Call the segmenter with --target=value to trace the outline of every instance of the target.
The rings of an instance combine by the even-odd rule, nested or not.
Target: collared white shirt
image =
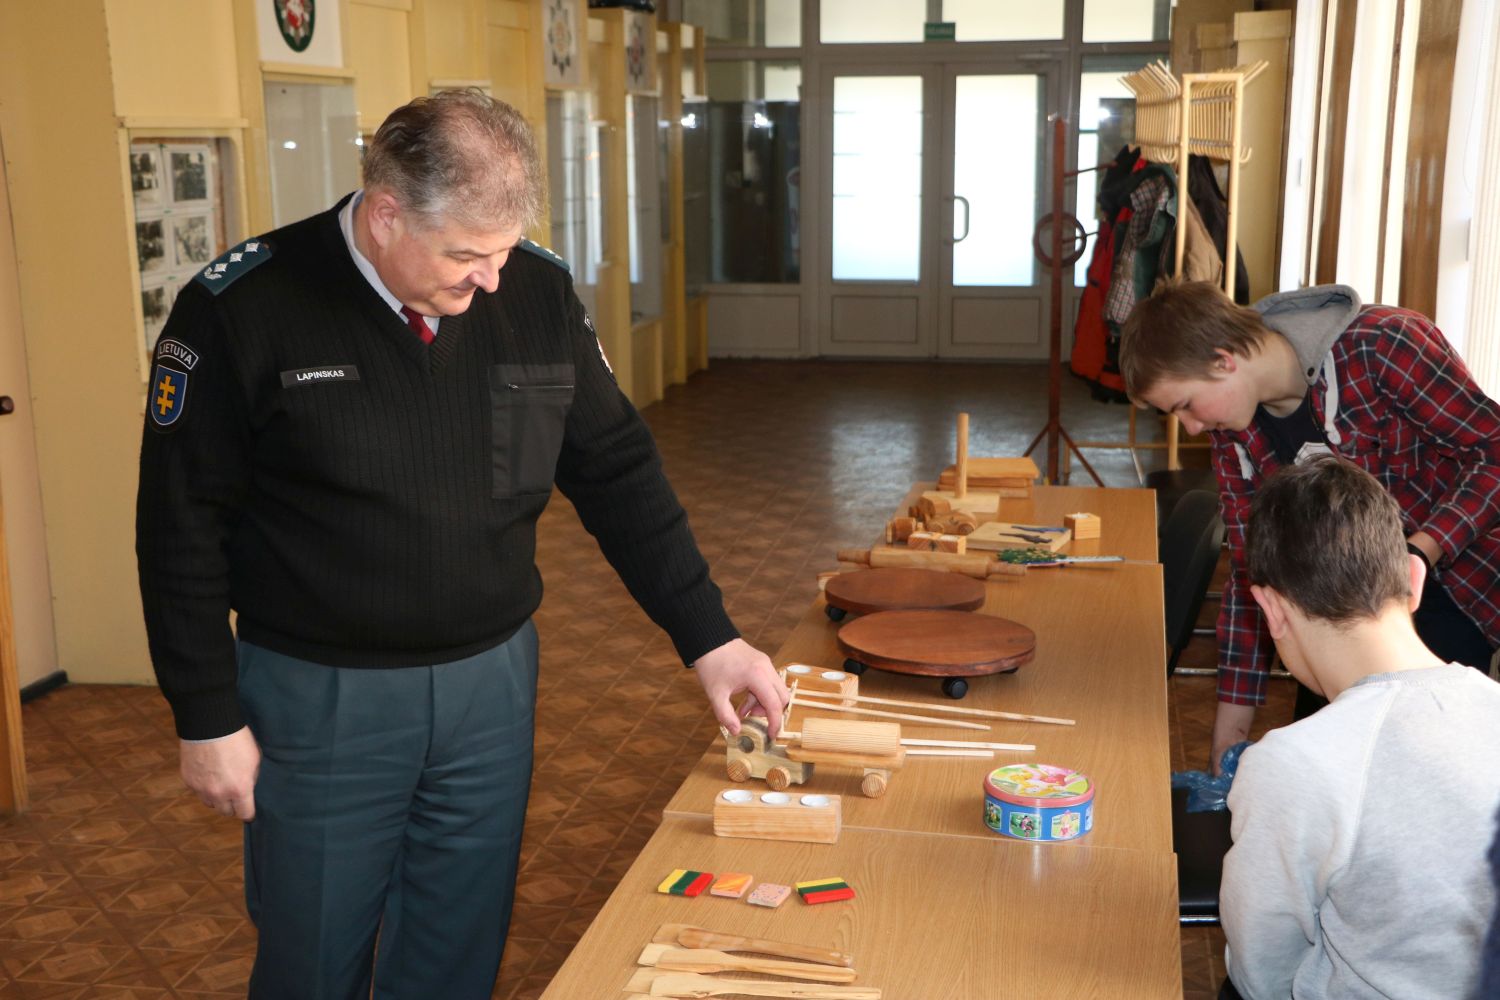
[[[353,222],[353,212],[362,199],[362,191],[356,191],[339,213],[340,227],[355,266],[387,305],[399,315],[404,305],[392,294],[382,281],[373,265],[357,248],[354,237]],[[424,320],[435,336],[438,331],[440,317],[423,316]]]

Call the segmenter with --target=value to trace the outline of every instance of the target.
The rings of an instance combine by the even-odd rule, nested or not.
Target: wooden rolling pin
[[[900,752],[902,744],[901,727],[895,723],[873,722],[809,717],[803,721],[800,743],[804,750],[828,751],[874,755],[893,755]]]
[[[936,569],[962,573],[981,580],[994,576],[1023,576],[1027,573],[1024,565],[1003,563],[985,554],[960,554],[914,550],[906,548],[889,548],[878,547],[869,549],[842,549],[837,552],[839,562],[853,563],[879,568],[887,567]]]

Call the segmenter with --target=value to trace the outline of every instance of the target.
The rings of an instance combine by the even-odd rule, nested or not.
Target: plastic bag
[[[1171,773],[1171,788],[1187,788],[1189,792],[1186,805],[1186,812],[1221,811],[1227,809],[1227,799],[1242,751],[1252,744],[1248,741],[1242,741],[1227,749],[1221,757],[1221,772],[1218,778],[1205,771],[1197,770]]]

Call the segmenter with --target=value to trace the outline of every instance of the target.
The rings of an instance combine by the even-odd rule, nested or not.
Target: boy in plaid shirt
[[[1263,704],[1272,643],[1245,580],[1245,531],[1250,502],[1259,484],[1277,469],[1331,452],[1356,464],[1378,480],[1399,504],[1409,547],[1426,561],[1432,575],[1414,619],[1419,636],[1441,658],[1487,670],[1500,632],[1500,407],[1477,386],[1464,364],[1431,321],[1409,309],[1366,305],[1345,285],[1320,286],[1270,296],[1249,308],[1233,304],[1210,282],[1169,282],[1135,308],[1121,335],[1120,366],[1131,398],[1177,415],[1190,435],[1208,431],[1233,564],[1218,623],[1219,693],[1211,766],[1217,774],[1221,752],[1248,736],[1256,705]],[[1321,703],[1303,689],[1298,698],[1299,719]]]

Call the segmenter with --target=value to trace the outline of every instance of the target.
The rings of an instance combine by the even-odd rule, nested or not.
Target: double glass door
[[[1058,76],[1051,63],[938,64],[892,69],[828,66],[822,81],[822,190],[831,193],[823,214],[820,349],[824,355],[879,357],[1019,358],[1045,355],[1044,275],[1030,245],[1049,173],[1043,125]]]

